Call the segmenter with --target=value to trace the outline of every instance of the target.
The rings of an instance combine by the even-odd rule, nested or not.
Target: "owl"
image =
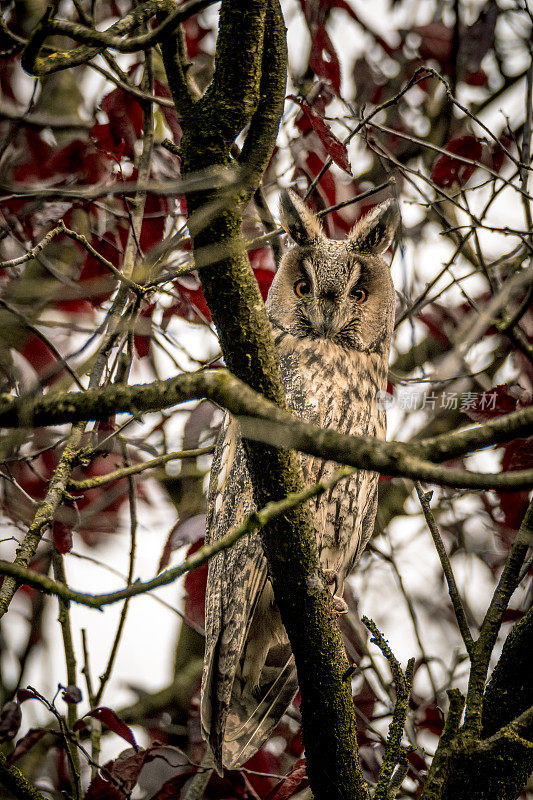
[[[266,304],[289,408],[306,421],[347,434],[385,436],[386,419],[378,394],[386,389],[388,360],[394,320],[394,290],[389,268],[382,256],[392,242],[398,219],[397,203],[388,199],[356,224],[345,241],[329,240],[317,218],[294,192],[284,191],[281,200],[281,224],[296,245],[284,255],[270,289]],[[259,535],[255,533],[210,560],[206,596],[206,643],[201,702],[202,730],[217,770],[236,768],[250,758],[270,734],[292,700],[298,688],[294,658],[275,602]],[[342,596],[344,579],[359,559],[371,535],[376,512],[378,474],[360,469],[353,476],[310,502],[322,569],[339,614],[346,609]],[[254,510],[253,493],[237,421],[226,413],[214,455],[208,499],[207,542],[217,540]],[[329,479],[338,465],[314,456],[300,455],[305,484]]]

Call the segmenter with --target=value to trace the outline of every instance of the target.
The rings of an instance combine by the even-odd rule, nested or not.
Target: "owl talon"
[[[343,584],[340,583],[338,572],[332,569],[324,569],[323,572],[325,582],[328,586],[333,584],[334,587],[333,592],[333,600],[334,608],[337,614],[344,614],[348,612],[348,607],[342,596],[343,588]]]
[[[343,598],[337,595],[333,595],[333,602],[334,608],[337,614],[342,615],[347,613],[349,609],[346,603]]]

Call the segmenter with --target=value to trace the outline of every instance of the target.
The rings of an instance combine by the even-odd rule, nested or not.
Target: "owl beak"
[[[323,300],[321,304],[322,320],[322,327],[323,333],[326,337],[332,331],[333,327],[334,318],[336,310],[336,305],[334,301],[327,300]]]

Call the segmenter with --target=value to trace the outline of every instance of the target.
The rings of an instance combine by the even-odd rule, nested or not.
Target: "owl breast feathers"
[[[346,433],[385,437],[385,413],[376,402],[376,393],[386,389],[387,366],[394,319],[394,291],[389,268],[382,256],[392,241],[398,219],[397,205],[389,199],[358,222],[345,241],[332,241],[325,236],[317,218],[293,192],[282,194],[281,210],[282,225],[297,245],[284,256],[270,289],[266,304],[290,409],[305,420]],[[297,691],[296,672],[288,638],[276,607],[259,536],[255,534],[210,560],[206,599],[206,645],[201,704],[202,729],[217,769],[238,767],[254,754],[273,730]],[[341,610],[343,581],[358,560],[373,531],[377,498],[377,474],[362,470],[310,503],[322,568],[335,587],[337,609]],[[254,508],[252,486],[236,421],[227,414],[217,444],[211,475],[206,537],[212,543],[241,522]],[[329,478],[336,466],[333,462],[301,455],[302,471],[307,485]]]

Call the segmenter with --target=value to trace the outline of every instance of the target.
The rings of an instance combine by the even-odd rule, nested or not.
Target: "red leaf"
[[[490,151],[490,157],[492,169],[497,172],[499,172],[503,165],[505,158],[507,158],[506,154],[502,147],[509,149],[512,144],[511,138],[503,134],[500,138],[501,145],[498,141],[493,144]]]
[[[0,712],[0,741],[12,740],[18,732],[22,719],[22,714],[19,702],[13,701],[8,701],[3,707]]]
[[[515,622],[519,620],[524,616],[526,612],[524,610],[512,608],[507,608],[504,613],[502,618],[502,622],[506,623],[507,622]]]
[[[485,392],[479,393],[475,399],[464,410],[467,415],[473,420],[477,422],[482,422],[517,410],[518,403],[517,388],[507,384],[501,384]]]
[[[156,794],[152,796],[151,800],[177,800],[181,795],[181,790],[186,782],[196,772],[191,767],[181,774],[166,781]]]
[[[124,144],[123,149],[124,155],[132,156],[135,143],[141,135],[143,126],[143,112],[141,106],[131,95],[127,94],[120,88],[116,88],[102,99],[101,106],[108,116],[110,127],[110,133],[115,146],[115,153]]]
[[[113,710],[107,707],[99,707],[89,712],[74,724],[74,730],[79,730],[85,727],[84,719],[88,717],[95,718],[119,736],[124,739],[137,750],[137,745],[131,729],[119,718]]]
[[[488,81],[488,77],[486,73],[483,69],[479,69],[475,71],[467,74],[465,79],[465,83],[471,86],[486,86]]]
[[[112,157],[114,161],[119,161],[122,157],[125,145],[122,140],[117,143],[113,137],[110,123],[95,123],[88,134],[98,150],[103,151],[104,155],[108,157]]]
[[[89,296],[89,300],[94,307],[99,307],[109,297],[116,285],[116,280],[107,267],[89,253],[87,253],[79,279],[79,284],[88,283],[88,288],[84,289],[84,294]],[[119,225],[113,230],[107,231],[101,236],[94,234],[91,238],[91,244],[102,256],[113,264],[116,268],[120,269],[124,250],[128,234],[128,228],[124,225]]]
[[[502,472],[529,469],[533,468],[533,436],[526,439],[517,439],[502,445],[504,450],[501,467]],[[526,490],[512,492],[496,492],[501,510],[504,516],[505,526],[511,530],[518,530],[527,509],[530,493]]]
[[[438,187],[449,187],[455,185],[463,186],[472,175],[477,167],[473,164],[469,164],[458,160],[447,154],[442,154],[436,159],[431,172],[431,178]],[[448,153],[462,156],[478,162],[482,156],[482,141],[473,135],[465,135],[449,141],[445,148]]]
[[[140,748],[134,752],[127,750],[120,754],[116,759],[109,761],[104,765],[106,771],[97,775],[90,784],[85,800],[121,800],[130,795],[136,785],[142,769],[146,762],[151,760],[151,747],[146,750]],[[118,782],[122,790],[108,779],[107,774]]]
[[[25,701],[29,699],[36,699],[37,696],[33,690],[29,688],[25,688],[23,689],[19,689],[16,694],[16,702],[20,704]],[[31,563],[29,568],[34,569],[34,567]]]
[[[272,775],[277,773],[279,776],[281,765],[281,759],[276,757],[265,748],[261,748],[242,766],[247,775],[247,779],[259,797],[266,797],[272,789],[276,782]]]
[[[346,186],[342,186],[342,195],[338,190],[337,180],[332,171],[328,170],[322,176],[318,185],[308,201],[311,208],[316,211],[320,210],[326,206],[333,205],[340,199],[346,199]],[[329,214],[324,223],[328,234],[332,238],[338,238],[348,232],[352,227],[357,218],[356,210],[352,207],[343,209],[342,213],[336,212]],[[293,180],[297,180],[301,175],[311,180],[317,176],[324,165],[324,159],[317,154],[315,147],[307,152],[304,163],[300,162],[293,175]],[[352,180],[351,187],[352,192],[357,194],[358,188],[356,182]]]
[[[309,65],[315,74],[319,77],[325,78],[330,81],[337,94],[340,94],[340,89],[341,77],[339,60],[330,38],[323,23],[317,26],[313,37]]]
[[[32,366],[39,375],[43,375],[50,367],[56,363],[56,356],[52,351],[40,338],[35,335],[30,335],[22,348],[21,353]]]
[[[55,546],[59,553],[64,554],[68,553],[72,549],[73,543],[73,532],[72,527],[59,521],[54,521],[52,528],[53,541]]]
[[[16,166],[13,170],[13,180],[17,182],[29,182],[49,177],[50,174],[48,165],[52,158],[54,153],[53,148],[41,136],[39,132],[29,129],[25,129],[21,135],[21,147],[22,151],[27,158],[24,162]]]
[[[158,573],[168,565],[171,553],[187,544],[195,543],[201,539],[203,544],[203,539],[205,532],[205,528],[206,514],[198,514],[179,521],[172,528],[163,549],[158,568]]]
[[[423,758],[415,751],[409,750],[406,754],[409,763],[417,772],[428,771],[428,766]]]
[[[45,729],[38,729],[32,728],[20,739],[18,741],[13,751],[9,757],[9,763],[11,764],[15,762],[27,753],[33,746],[39,742],[44,735],[51,732]]]
[[[430,731],[430,732],[440,736],[444,727],[444,719],[442,711],[434,703],[424,709],[423,716],[415,722],[416,726]]]
[[[316,114],[306,102],[292,95],[288,97],[298,104],[306,118],[318,136],[327,153],[339,167],[352,176],[351,167],[348,160],[348,155],[346,147],[333,133],[322,118]]]
[[[367,720],[371,720],[373,716],[375,706],[377,699],[375,694],[369,683],[364,679],[362,685],[357,693],[353,698],[354,704]],[[364,720],[357,716],[357,730],[362,733],[366,733],[366,726]]]
[[[449,62],[452,52],[453,30],[438,22],[412,28],[412,32],[421,35],[421,40],[418,50],[422,59],[435,59],[444,69]]]
[[[76,139],[54,154],[53,158],[49,162],[50,175],[55,176],[69,176],[73,174],[77,175],[79,184],[93,184],[101,181],[109,174],[109,159],[95,148],[94,144],[80,139]]]
[[[163,318],[171,317],[174,314],[189,320],[198,322],[211,321],[211,315],[202,291],[199,279],[193,274],[182,277],[174,282],[174,287],[177,291],[180,297],[179,302],[168,308],[163,313]]]
[[[62,742],[56,746],[53,750],[55,765],[55,770],[54,783],[60,796],[72,797],[72,789],[69,765],[66,748],[66,744]]]
[[[171,201],[166,197],[152,194],[148,194],[146,198],[143,221],[140,238],[140,244],[141,248],[145,253],[161,242],[164,233],[165,225],[171,206]]]
[[[152,315],[155,308],[155,302],[143,308],[140,313],[135,329],[134,338],[134,346],[138,356],[142,358],[149,355],[152,336]]]
[[[533,437],[517,439],[503,445],[504,451],[502,461],[502,471],[521,470],[533,468]]]
[[[199,23],[197,15],[187,18],[183,25],[185,32],[187,51],[189,58],[193,59],[206,52],[202,45],[203,40],[210,31],[209,28],[205,28]]]
[[[205,624],[205,595],[207,580],[208,565],[205,564],[200,567],[192,571],[187,573],[184,584],[185,594],[185,615],[187,619],[194,623],[203,627]],[[190,556],[202,547],[204,543],[204,538],[202,537],[189,548],[186,555]]]
[[[297,791],[308,787],[308,782],[306,768],[306,758],[297,761],[289,774],[281,781],[277,785],[274,789],[268,796],[266,800],[288,800]]]
[[[84,800],[124,800],[125,795],[119,788],[109,781],[99,773],[91,782],[85,795]],[[106,763],[106,768],[109,766]]]
[[[100,420],[97,425],[98,434],[104,434],[104,437],[107,438],[108,434],[113,433],[116,429],[116,424],[115,417],[114,415],[104,419]],[[102,437],[98,436],[99,443],[102,439]]]

